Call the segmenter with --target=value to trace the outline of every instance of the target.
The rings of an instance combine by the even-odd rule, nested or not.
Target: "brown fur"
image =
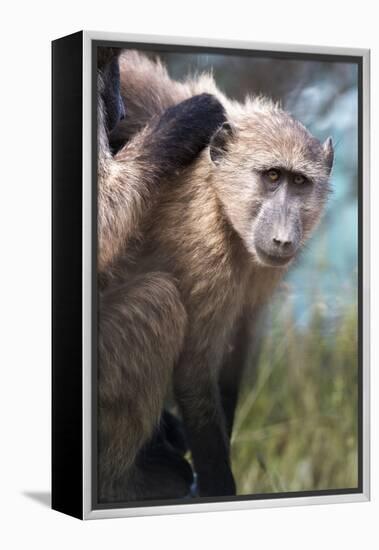
[[[116,156],[112,156],[105,127],[105,110],[101,99],[99,96],[98,117],[98,268],[100,272],[105,271],[119,254],[121,249],[126,247],[131,237],[137,237],[142,219],[147,215],[154,202],[157,191],[156,180],[153,163],[144,161],[144,152],[151,141],[151,128],[148,127],[134,136],[126,146],[122,148]],[[100,73],[98,80],[98,88],[100,92],[104,84]]]
[[[104,108],[99,97],[98,142],[99,146],[98,169],[98,252],[99,286],[98,392],[99,462],[99,500],[112,502],[141,497],[141,490],[136,484],[136,479],[141,476],[134,464],[138,452],[149,439],[160,418],[172,373],[173,366],[181,349],[186,321],[186,315],[173,279],[168,273],[156,272],[132,278],[115,279],[110,273],[120,252],[128,247],[131,239],[138,240],[141,222],[148,214],[158,192],[157,178],[152,161],[146,162],[147,148],[151,140],[151,129],[140,131],[114,158],[110,151],[104,123]],[[99,91],[103,85],[99,75]]]
[[[129,279],[157,271],[168,273],[175,278],[188,318],[186,334],[179,361],[173,373],[175,392],[187,429],[199,481],[200,495],[230,494],[234,492],[229,462],[229,444],[218,386],[219,373],[238,322],[247,310],[253,316],[270,297],[286,271],[286,267],[272,267],[264,264],[256,252],[252,237],[258,225],[264,227],[269,202],[259,174],[277,164],[291,172],[305,173],[314,184],[299,208],[302,227],[302,243],[308,238],[319,220],[326,200],[329,171],[327,151],[302,125],[269,101],[262,98],[247,99],[244,105],[228,100],[217,88],[209,75],[182,83],[171,81],[162,65],[153,63],[135,52],[125,52],[120,59],[122,88],[130,112],[121,130],[129,135],[164,108],[194,94],[206,91],[213,93],[222,101],[233,129],[220,163],[211,162],[209,147],[180,177],[180,185],[165,189],[159,197],[150,217],[143,222],[140,240],[127,250],[118,266],[119,272]]]
[[[134,278],[130,283],[111,286],[100,294],[99,315],[99,338],[98,342],[99,372],[98,384],[99,390],[99,457],[100,467],[99,478],[100,496],[102,500],[121,500],[126,497],[123,493],[129,481],[133,483],[131,470],[138,452],[151,436],[153,429],[158,423],[171,382],[173,365],[179,354],[182,344],[186,321],[186,315],[173,279],[166,274],[156,272]]]
[[[128,250],[128,260],[132,266],[138,243],[142,241],[142,229],[159,195],[163,178],[190,162],[205,145],[213,131],[224,120],[224,112],[220,104],[207,94],[184,103],[178,109],[155,117],[131,139],[113,156],[110,148],[105,97],[117,98],[117,74],[113,65],[113,73],[109,72],[108,78],[113,78],[107,85],[105,72],[100,70],[98,76],[98,255],[99,309],[98,346],[98,475],[99,501],[106,502],[140,499],[184,496],[189,492],[188,465],[175,449],[162,450],[162,441],[157,458],[142,450],[151,439],[159,421],[172,378],[173,368],[182,348],[187,317],[173,275],[156,268],[142,274],[134,270],[120,270],[120,259]],[[200,119],[206,111],[209,115],[209,123],[198,128],[192,114],[194,109]],[[190,139],[183,144],[178,141],[176,131],[181,132],[183,127]],[[99,57],[102,64],[114,61],[114,54]],[[168,462],[176,466],[168,472]]]

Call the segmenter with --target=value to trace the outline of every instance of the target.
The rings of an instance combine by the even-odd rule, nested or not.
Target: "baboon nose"
[[[273,239],[272,240],[275,246],[278,247],[286,249],[290,248],[291,244],[292,246],[292,242],[291,240],[287,240],[281,239],[277,237],[273,237]]]

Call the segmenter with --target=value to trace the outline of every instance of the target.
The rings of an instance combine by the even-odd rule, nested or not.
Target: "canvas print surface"
[[[330,56],[223,51],[215,49],[99,44],[95,49],[97,173],[96,182],[97,327],[93,429],[95,505],[103,506],[195,502],[358,491],[360,483],[359,229],[359,64]]]

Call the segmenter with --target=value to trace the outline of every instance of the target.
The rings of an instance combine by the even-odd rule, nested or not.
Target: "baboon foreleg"
[[[181,360],[174,373],[175,394],[181,409],[195,468],[198,478],[199,496],[222,496],[235,494],[235,485],[230,465],[229,442],[217,379],[211,378],[211,370],[206,362],[196,361],[196,357],[189,351]],[[196,364],[196,372],[199,376],[193,376],[194,360]]]
[[[196,470],[198,478],[200,496],[235,495],[235,485],[230,464],[230,443],[241,378],[254,333],[254,321],[251,310],[241,316],[236,324],[234,334],[229,348],[224,356],[218,379],[215,367],[210,358],[207,363],[204,355],[202,359],[197,358],[193,350],[186,355],[184,354],[174,373],[176,395],[181,406]],[[193,376],[194,366],[197,376]]]
[[[254,308],[247,308],[236,324],[234,335],[229,349],[224,358],[220,372],[219,383],[223,408],[225,416],[229,439],[231,438],[241,382],[247,362],[250,363],[249,371],[251,375],[256,376],[256,368],[261,349],[261,331],[264,324],[264,310],[259,306]]]
[[[98,476],[100,501],[118,501],[144,497],[138,489],[138,477],[134,476],[137,466],[136,459],[140,451],[152,436],[159,422],[172,374],[173,366],[181,349],[186,321],[186,315],[173,280],[167,274],[154,273],[134,278],[131,282],[101,292],[99,308],[98,385],[98,453],[99,463]]]
[[[232,434],[235,412],[237,404],[241,380],[250,344],[251,325],[250,321],[246,316],[242,316],[237,323],[235,334],[229,350],[226,352],[220,372],[219,383],[222,405],[225,416],[226,426],[228,436],[230,440]]]

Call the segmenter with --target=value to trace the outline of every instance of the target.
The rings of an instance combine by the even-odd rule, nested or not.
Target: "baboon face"
[[[291,262],[321,217],[329,190],[328,180],[333,161],[333,147],[330,137],[322,144],[315,138],[298,122],[276,107],[270,108],[244,117],[234,125],[226,122],[214,136],[209,151],[213,165],[211,179],[225,211],[232,225],[242,238],[247,249],[257,263],[273,267],[285,267]]]

